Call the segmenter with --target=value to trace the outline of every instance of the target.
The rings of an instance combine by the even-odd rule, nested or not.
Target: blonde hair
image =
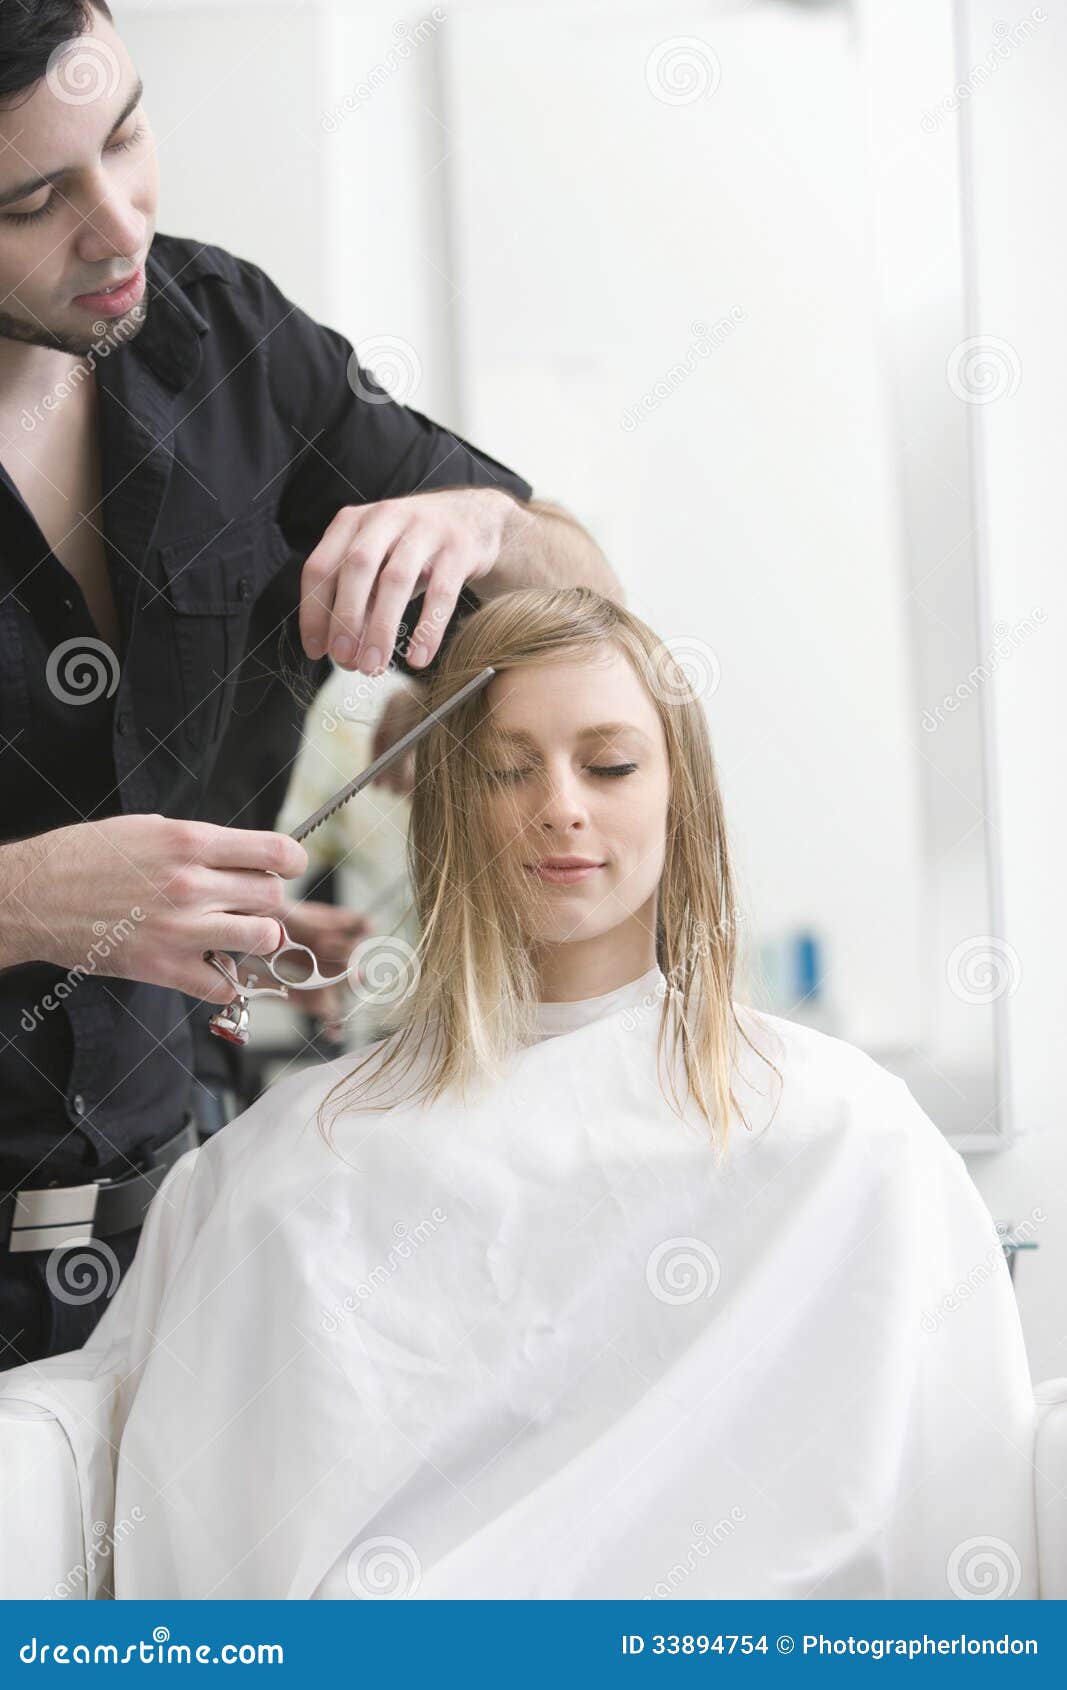
[[[732,1109],[745,1121],[731,1086],[737,1033],[756,1051],[733,1010],[738,911],[722,801],[704,713],[682,669],[653,631],[630,611],[589,588],[520,589],[485,604],[464,622],[426,682],[426,709],[439,705],[490,664],[500,673],[556,660],[600,660],[618,650],[628,657],[657,709],[666,741],[669,781],[664,862],[656,899],[655,957],[666,979],[657,1046],[658,1065],[672,1027],[671,1063],[680,1055],[688,1087],[720,1158],[725,1152]],[[381,1025],[398,1022],[381,1042],[327,1093],[323,1108],[378,1055],[373,1077],[391,1079],[407,1058],[406,1075],[419,1057],[423,1076],[411,1092],[365,1103],[378,1108],[437,1098],[454,1086],[464,1098],[474,1079],[499,1078],[513,1053],[532,1037],[540,981],[518,912],[534,910],[539,892],[509,851],[522,827],[509,831],[485,752],[493,733],[485,686],[424,735],[416,749],[415,782],[407,850],[420,934],[412,964],[413,984]],[[342,1094],[333,1114],[362,1105],[365,1092]],[[680,1107],[671,1074],[673,1108]]]

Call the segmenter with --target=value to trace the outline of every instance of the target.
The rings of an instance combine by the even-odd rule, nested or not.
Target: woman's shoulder
[[[738,1021],[760,1055],[756,1056],[741,1040],[738,1048],[745,1053],[738,1065],[743,1076],[770,1072],[769,1061],[780,1071],[780,1106],[787,1125],[804,1136],[813,1136],[852,1125],[869,1137],[881,1133],[940,1133],[917,1104],[905,1082],[864,1049],[849,1040],[746,1004],[735,1003]]]

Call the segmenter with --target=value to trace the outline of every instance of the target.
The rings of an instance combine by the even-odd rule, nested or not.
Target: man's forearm
[[[491,570],[471,584],[481,602],[517,588],[587,586],[624,604],[622,586],[596,542],[576,520],[561,508],[546,501],[531,499],[528,504],[503,493],[509,505],[499,557]]]
[[[0,971],[38,959],[39,947],[36,943],[32,916],[21,894],[29,892],[34,870],[41,860],[42,854],[37,839],[25,839],[0,845]]]

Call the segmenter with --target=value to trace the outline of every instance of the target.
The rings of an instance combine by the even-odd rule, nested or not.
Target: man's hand
[[[148,815],[130,815],[70,826],[0,847],[0,967],[37,960],[70,970],[143,981],[180,990],[202,1000],[226,1003],[234,993],[216,969],[202,959],[206,950],[267,955],[280,944],[279,919],[287,904],[284,881],[307,871],[305,849],[286,835]]]
[[[426,589],[419,629],[409,631],[405,658],[416,668],[432,661],[465,583],[486,575],[498,560],[515,514],[523,513],[521,504],[502,490],[464,487],[341,508],[304,565],[301,583],[300,630],[305,652],[314,660],[328,653],[338,667],[374,674],[390,663],[402,614],[410,601]]]

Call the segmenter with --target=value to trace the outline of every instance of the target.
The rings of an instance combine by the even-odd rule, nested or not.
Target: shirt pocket
[[[206,747],[222,733],[229,715],[235,687],[235,675],[244,654],[253,607],[268,582],[293,553],[272,512],[268,509],[163,546],[159,552],[167,602],[171,614],[174,658],[183,717],[180,727],[191,744]],[[294,579],[294,604],[299,596]]]

